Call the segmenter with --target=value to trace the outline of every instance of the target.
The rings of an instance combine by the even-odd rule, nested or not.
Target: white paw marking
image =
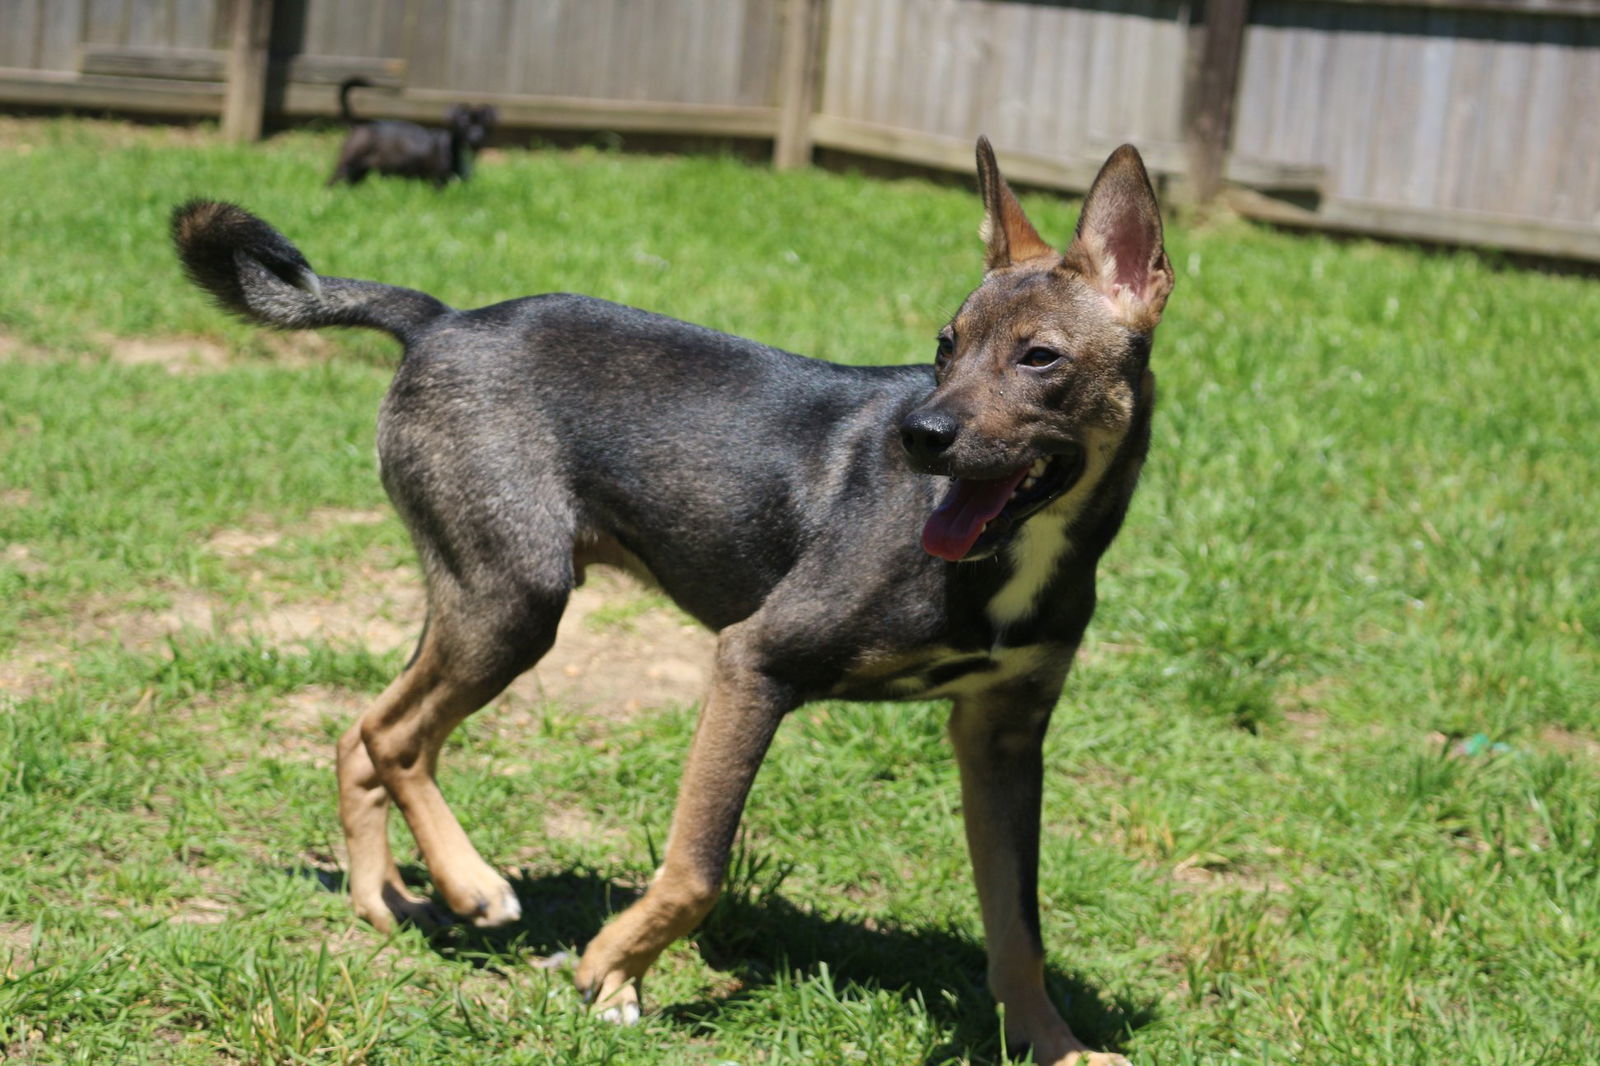
[[[616,1006],[608,1008],[600,1012],[600,1018],[608,1022],[623,1026],[632,1026],[639,1022],[641,1015],[639,1005],[630,1001]]]

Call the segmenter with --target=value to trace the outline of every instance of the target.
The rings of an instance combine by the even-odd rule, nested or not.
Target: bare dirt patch
[[[13,965],[25,959],[33,949],[34,927],[31,923],[11,921],[0,921],[0,961],[10,960]]]
[[[41,573],[46,569],[46,565],[36,557],[33,551],[28,545],[20,543],[6,544],[0,552],[0,559],[6,566],[23,574],[30,575]]]
[[[589,582],[573,592],[553,650],[509,690],[513,701],[554,701],[608,715],[627,715],[649,708],[688,705],[703,699],[716,638],[673,608],[652,606],[634,614],[623,624],[590,624],[598,611],[645,596],[645,590],[631,578],[605,571],[592,571]]]
[[[130,610],[125,604],[91,599],[81,607],[67,632],[14,649],[0,660],[0,690],[20,696],[38,691],[53,669],[69,668],[74,648],[111,641],[139,654],[160,654],[172,638],[195,632],[239,640],[252,639],[289,653],[303,653],[316,643],[357,646],[377,654],[408,653],[420,634],[426,606],[420,579],[413,567],[356,566],[335,598],[289,599],[269,593],[261,605],[249,608],[231,605],[204,591],[177,588],[163,607]],[[584,586],[574,590],[552,651],[509,689],[506,700],[514,709],[551,701],[610,717],[699,702],[705,691],[714,638],[675,609],[655,604],[634,580],[598,569]],[[346,722],[366,701],[367,695],[310,691],[284,710],[296,725],[291,734],[325,737],[320,715],[331,714]],[[214,535],[210,543],[219,554],[243,558],[281,539],[275,531],[227,530]],[[386,521],[383,511],[328,512],[317,515],[316,524]]]
[[[175,337],[171,338],[106,338],[111,362],[127,366],[156,366],[172,374],[182,375],[216,371],[227,368],[232,361],[230,349],[214,340],[196,337]]]
[[[138,654],[163,654],[170,640],[188,633],[254,641],[289,653],[303,653],[318,643],[360,647],[379,655],[409,652],[420,634],[426,610],[421,578],[413,566],[381,566],[368,559],[353,562],[342,588],[334,596],[311,598],[270,591],[249,607],[225,602],[215,594],[191,588],[171,589],[163,606],[133,609],[124,601],[90,597],[60,631],[35,634],[0,658],[0,692],[25,695],[38,691],[54,670],[69,669],[76,649],[112,642]],[[548,701],[603,715],[626,715],[650,708],[698,703],[707,685],[714,637],[624,575],[596,568],[585,585],[573,591],[552,651],[508,690],[506,703],[526,708]],[[308,690],[282,707],[290,735],[325,741],[327,714],[348,722],[369,697],[330,690]],[[207,548],[218,556],[236,561],[254,578],[264,573],[252,557],[286,539],[285,529],[263,522],[219,530],[208,539]],[[297,537],[392,521],[388,509],[316,509],[293,530]],[[39,564],[24,544],[4,547],[0,563],[25,568]]]
[[[26,344],[15,337],[4,333],[0,333],[0,362],[14,362],[24,364],[36,364],[48,362],[52,359],[50,353],[45,349]]]
[[[1177,863],[1169,874],[1176,883],[1200,889],[1241,891],[1252,895],[1266,893],[1283,894],[1290,890],[1289,884],[1283,880],[1245,869],[1237,869],[1217,862],[1209,862],[1202,856],[1192,855]]]
[[[230,528],[219,531],[207,540],[205,547],[211,552],[223,558],[232,559],[246,558],[262,550],[276,545],[282,541],[284,535],[276,530],[254,531]]]
[[[156,367],[172,375],[186,376],[218,372],[252,362],[293,369],[300,369],[329,361],[336,348],[335,343],[322,335],[298,331],[291,334],[262,334],[247,354],[216,339],[196,335],[123,337],[108,333],[94,334],[92,341],[112,364],[133,367]],[[35,365],[66,361],[93,362],[95,357],[74,348],[62,352],[27,344],[10,335],[0,332],[0,361]],[[265,348],[265,359],[258,353]]]
[[[1550,725],[1541,730],[1537,738],[1539,744],[1549,750],[1566,755],[1600,761],[1600,740],[1559,726]]]
[[[355,722],[371,701],[371,694],[328,685],[311,685],[286,694],[274,703],[268,714],[263,739],[277,755],[315,766],[332,768],[335,762],[335,749],[330,737]]]
[[[205,546],[212,553],[227,559],[245,559],[265,549],[276,546],[285,539],[286,531],[261,521],[247,526],[219,530],[208,539]],[[386,509],[317,508],[313,510],[296,528],[296,533],[305,536],[317,536],[343,526],[367,526],[380,524],[393,519],[393,513]]]
[[[292,335],[266,334],[258,342],[267,349],[267,359],[253,358],[214,339],[199,337],[140,337],[134,338],[103,336],[97,339],[106,347],[111,362],[127,366],[155,366],[177,376],[216,372],[248,362],[265,362],[278,367],[299,369],[327,361],[334,349],[332,342],[317,334],[297,332]]]
[[[38,692],[46,683],[52,669],[64,665],[63,657],[47,649],[39,647],[15,648],[0,660],[0,706],[7,699],[24,699]]]
[[[256,335],[256,342],[266,347],[274,365],[295,368],[300,368],[330,360],[337,346],[328,335],[302,330],[282,333],[266,332]]]
[[[1321,712],[1296,707],[1282,711],[1283,719],[1292,735],[1298,740],[1304,743],[1314,743],[1320,739],[1327,725],[1327,716]]]

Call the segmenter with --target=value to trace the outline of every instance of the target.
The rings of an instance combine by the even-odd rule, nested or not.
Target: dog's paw
[[[1040,1057],[1038,1048],[1034,1048],[1035,1060],[1045,1066],[1133,1066],[1127,1058],[1117,1053],[1093,1051],[1079,1046],[1054,1056],[1047,1054]]]
[[[491,929],[515,923],[522,917],[520,902],[509,882],[486,864],[481,863],[464,875],[458,873],[447,877],[435,876],[440,893],[450,910],[462,920],[479,929]]]
[[[642,1014],[639,984],[636,980],[627,982],[602,997],[589,990],[584,990],[584,997],[597,1017],[604,1021],[623,1026],[632,1026],[639,1022]]]
[[[376,899],[368,900],[355,899],[353,903],[357,916],[371,925],[379,932],[387,934],[406,926],[418,928],[430,934],[455,924],[454,916],[428,898],[417,895],[402,887],[385,883]]]
[[[632,1026],[639,1022],[641,1015],[641,1008],[637,1002],[628,1001],[599,1011],[597,1016],[605,1021],[624,1026]]]
[[[1034,1061],[1044,1066],[1133,1066],[1127,1058],[1117,1053],[1091,1050],[1075,1037],[1063,1022],[1058,1030],[1053,1026],[1043,1037],[1031,1043],[1025,1039],[1010,1038],[1007,1042],[1012,1049],[1020,1052],[1031,1047]]]
[[[595,965],[593,958],[587,953],[580,961],[575,975],[577,985],[586,1003],[599,1019],[615,1024],[629,1026],[637,1024],[641,1017],[642,977],[630,975],[625,969],[604,970]]]
[[[515,923],[521,919],[522,913],[519,899],[509,884],[502,882],[502,890],[498,895],[487,900],[481,900],[469,918],[474,926],[481,929],[495,928]]]

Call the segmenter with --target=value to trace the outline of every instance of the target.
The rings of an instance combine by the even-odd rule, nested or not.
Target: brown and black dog
[[[337,745],[340,805],[356,912],[381,929],[434,918],[432,905],[403,884],[385,833],[390,802],[404,814],[445,906],[480,927],[516,922],[521,904],[507,880],[475,851],[435,783],[444,739],[550,648],[567,598],[590,564],[620,565],[655,582],[719,636],[713,681],[687,758],[663,863],[644,895],[594,936],[577,967],[577,982],[609,1018],[637,1020],[641,978],[663,949],[703,919],[717,898],[746,796],[780,720],[809,699],[945,699],[987,943],[989,987],[1005,1008],[1006,1035],[1047,1064],[1114,1064],[1122,1057],[1086,1050],[1046,994],[1037,894],[1043,735],[1095,604],[1096,563],[1121,526],[1147,450],[1155,386],[1148,365],[1152,335],[1173,284],[1156,199],[1137,151],[1120,147],[1098,173],[1066,252],[1051,249],[1027,220],[981,138],[977,170],[985,209],[986,274],[941,332],[933,367],[841,367],[595,298],[558,293],[457,312],[422,292],[315,274],[296,248],[265,223],[229,204],[195,201],[174,212],[174,238],[190,277],[231,311],[276,327],[371,326],[400,338],[406,349],[379,418],[382,481],[412,535],[427,578],[429,615],[414,659]]]

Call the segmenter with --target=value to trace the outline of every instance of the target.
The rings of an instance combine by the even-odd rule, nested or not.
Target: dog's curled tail
[[[317,275],[298,249],[276,229],[238,206],[220,201],[194,200],[177,207],[172,214],[172,236],[186,275],[225,309],[254,322],[282,329],[305,329],[336,325],[381,329],[404,341],[417,329],[451,309],[428,294],[400,287]]]
[[[354,76],[345,79],[340,85],[338,91],[338,98],[341,118],[348,124],[354,124],[360,121],[353,113],[349,101],[349,93],[353,88],[362,87],[369,87],[373,84],[364,77]]]

